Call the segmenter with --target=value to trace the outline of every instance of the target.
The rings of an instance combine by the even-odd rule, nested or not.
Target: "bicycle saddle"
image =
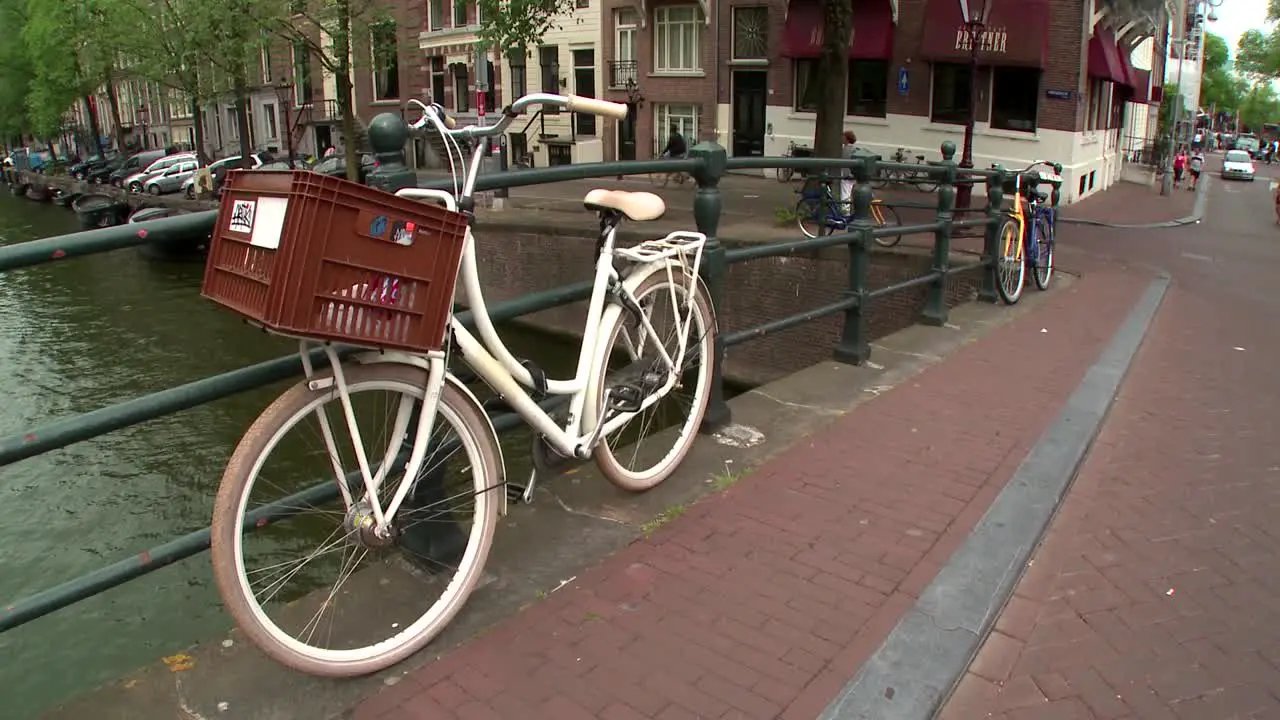
[[[584,198],[583,202],[586,209],[596,212],[607,210],[620,212],[629,219],[636,222],[657,220],[664,215],[666,208],[663,199],[654,193],[601,189],[597,188],[590,191]]]
[[[1049,193],[1040,191],[1036,191],[1034,194],[1034,199],[1038,202],[1043,203],[1047,203],[1049,199]]]

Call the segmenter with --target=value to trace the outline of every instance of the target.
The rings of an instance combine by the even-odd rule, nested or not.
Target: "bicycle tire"
[[[503,492],[501,456],[481,410],[448,382],[441,391],[437,423],[444,421],[458,431],[461,444],[468,452],[478,507],[461,559],[465,565],[449,584],[444,595],[417,619],[392,637],[359,650],[323,650],[293,638],[281,639],[286,634],[275,622],[267,619],[257,598],[249,597],[248,576],[243,570],[244,506],[266,456],[276,448],[282,435],[314,412],[326,400],[336,400],[337,390],[331,387],[313,390],[305,380],[288,389],[266,408],[245,433],[229,460],[216,497],[211,532],[211,551],[214,576],[225,606],[245,636],[272,659],[295,670],[322,677],[356,677],[376,672],[402,661],[428,644],[459,613],[480,579],[497,528],[499,503],[493,491]],[[427,370],[415,366],[389,363],[343,366],[350,392],[383,386],[420,399],[427,383]],[[385,650],[360,656],[356,653],[408,636]]]
[[[1038,290],[1043,291],[1047,290],[1051,283],[1054,272],[1054,254],[1055,236],[1046,215],[1038,215],[1035,220],[1035,231],[1038,246],[1036,254],[1036,261],[1033,265],[1032,278]]]
[[[607,436],[602,436],[593,451],[593,457],[601,473],[614,486],[629,492],[643,492],[659,485],[678,469],[696,441],[699,428],[709,405],[716,361],[715,344],[717,329],[714,307],[701,281],[690,277],[687,270],[669,279],[666,272],[654,272],[640,282],[633,295],[640,307],[650,294],[657,293],[659,302],[673,298],[678,293],[692,301],[694,309],[693,321],[688,329],[692,333],[700,330],[696,345],[704,363],[698,368],[694,392],[695,401],[676,435],[676,442],[655,465],[642,472],[625,470],[607,440],[625,429],[625,425]],[[607,357],[612,357],[610,350],[624,327],[623,322],[631,314],[621,307],[602,324],[600,336]],[[610,375],[607,363],[593,382],[594,391],[585,405],[597,411],[584,417],[589,428],[597,421]],[[655,432],[639,439],[669,436],[669,429],[664,427]],[[645,422],[641,432],[653,425]],[[666,350],[669,354],[675,351],[673,347]],[[686,356],[693,345],[686,347]],[[631,455],[639,456],[639,449]]]
[[[1016,261],[1004,261],[1004,249],[1009,242],[1018,243],[1017,252],[1021,251],[1024,240],[1019,236],[1017,224],[1013,218],[1006,217],[1002,222],[997,234],[997,242],[1000,254],[995,259],[995,264],[991,270],[994,274],[996,288],[999,296],[1005,305],[1013,305],[1019,301],[1025,287],[1025,281],[1027,264],[1025,260],[1025,255]],[[1017,279],[1010,288],[1002,281],[1001,268],[1002,264],[1010,268],[1012,272],[1016,272]]]
[[[874,189],[883,189],[887,187],[892,183],[897,171],[892,170],[877,170],[876,174],[871,178],[870,183]]]
[[[902,225],[900,217],[895,208],[887,205],[881,204],[879,207],[881,215],[886,221],[879,225],[880,228],[898,226]],[[881,247],[890,248],[899,244],[903,236],[899,234],[889,237],[874,237],[875,243]]]
[[[779,182],[784,184],[790,182],[794,175],[794,168],[786,167],[776,168],[776,177]]]
[[[915,170],[914,174],[916,182],[916,189],[921,192],[926,193],[932,193],[936,191],[938,187],[938,183],[932,179],[932,175],[926,170]]]
[[[797,219],[797,224],[804,236],[811,239],[828,235],[831,231],[831,227],[821,214],[823,206],[829,204],[824,202],[820,196],[803,196],[798,201],[794,211]]]

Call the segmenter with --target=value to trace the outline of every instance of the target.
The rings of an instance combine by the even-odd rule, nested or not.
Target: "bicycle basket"
[[[269,330],[288,335],[376,348],[425,352],[443,347],[467,226],[465,216],[441,207],[413,201],[342,179],[305,171],[233,171],[228,175],[209,252],[201,295]]]

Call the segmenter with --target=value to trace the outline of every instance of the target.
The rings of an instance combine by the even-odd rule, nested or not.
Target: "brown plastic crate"
[[[209,253],[201,294],[274,332],[368,347],[424,352],[441,348],[445,338],[467,225],[465,216],[442,207],[411,200],[341,179],[306,171],[232,171],[228,176]]]

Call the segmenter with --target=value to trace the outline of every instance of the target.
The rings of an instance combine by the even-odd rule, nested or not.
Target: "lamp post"
[[[144,102],[139,104],[139,118],[141,126],[141,146],[144,150],[149,149],[147,137],[147,126],[149,117],[148,110]]]
[[[285,134],[286,157],[288,162],[292,163],[294,156],[292,136],[292,126],[290,118],[290,105],[292,97],[293,85],[282,77],[275,87],[275,91],[283,114],[282,125],[277,131]]]
[[[977,93],[977,76],[979,53],[979,43],[984,27],[984,18],[989,0],[984,0],[980,9],[976,10],[971,9],[966,25],[969,44],[969,66],[970,98],[963,140],[961,157],[958,167],[962,169],[970,169],[974,168],[973,157],[973,144],[978,104]],[[971,208],[972,182],[965,182],[956,189],[956,209],[967,209]]]

